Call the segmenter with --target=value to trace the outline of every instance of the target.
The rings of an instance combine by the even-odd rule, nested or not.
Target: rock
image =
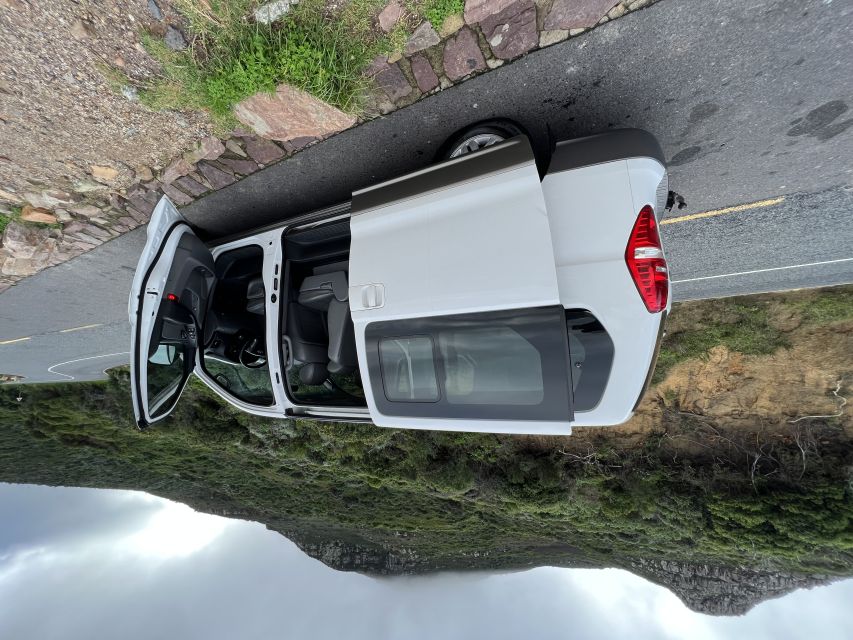
[[[421,51],[437,44],[440,42],[440,38],[429,21],[423,21],[415,30],[406,43],[404,50],[405,54],[408,55]]]
[[[164,194],[170,198],[172,202],[180,206],[189,204],[193,201],[192,197],[184,193],[170,184],[165,184],[161,186]]]
[[[226,150],[227,150],[234,154],[246,158],[246,153],[240,145],[235,139],[231,138],[226,141],[225,144]]]
[[[568,38],[569,34],[568,30],[545,30],[540,32],[539,37],[539,47],[546,47],[564,40]]]
[[[460,30],[465,24],[463,14],[459,13],[457,14],[453,14],[446,17],[438,31],[440,38],[444,39],[445,38]]]
[[[127,193],[127,200],[131,206],[147,218],[153,212],[158,200],[157,192],[140,187],[136,187]]]
[[[515,0],[466,0],[464,11],[464,21],[469,25],[473,25],[478,23],[485,18],[489,16],[500,12],[512,4]]]
[[[438,78],[433,69],[428,59],[422,55],[416,55],[410,60],[412,71],[421,92],[426,93],[434,89],[438,86],[439,82]]]
[[[479,48],[477,37],[471,29],[463,28],[455,37],[451,37],[446,43],[443,55],[443,64],[446,75],[450,80],[455,81],[477,71],[485,70],[486,64],[483,55]]]
[[[129,229],[132,229],[137,227],[139,223],[133,218],[128,216],[123,216],[118,219],[118,222]]]
[[[614,0],[556,0],[545,19],[544,24],[544,30],[567,30],[589,28],[596,25],[605,14],[618,3]]]
[[[32,222],[48,224],[54,224],[58,222],[57,217],[49,211],[43,208],[34,207],[28,204],[23,207],[20,216],[21,220]]]
[[[237,180],[232,175],[210,164],[206,160],[199,163],[198,167],[200,171],[216,191],[235,182]]]
[[[109,182],[115,180],[119,173],[117,169],[109,166],[91,165],[90,168],[90,173],[95,179]]]
[[[95,191],[99,191],[108,189],[108,187],[104,185],[96,183],[86,180],[79,180],[74,182],[73,190],[77,193],[87,193]]]
[[[306,136],[304,137],[296,138],[292,140],[285,143],[285,147],[290,151],[295,151],[300,150],[318,141],[319,139],[314,137]]]
[[[0,199],[16,204],[20,202],[21,198],[10,192],[2,189],[0,189]]]
[[[491,69],[495,69],[503,65],[505,61],[502,59],[496,58],[486,60],[487,66]]]
[[[373,61],[367,71],[368,75],[372,76],[377,84],[392,101],[396,101],[409,95],[414,90],[400,68],[398,64],[389,64],[384,57],[380,56]]]
[[[72,24],[70,29],[73,37],[78,40],[82,40],[94,37],[96,34],[94,26],[91,22],[77,18]]]
[[[611,20],[617,19],[627,13],[627,8],[621,4],[617,4],[608,11],[606,15]]]
[[[197,145],[195,150],[184,153],[183,157],[188,163],[193,164],[203,159],[211,160],[215,160],[225,152],[225,147],[221,141],[215,136],[209,136],[202,139]]]
[[[181,189],[194,197],[197,197],[209,190],[208,188],[192,178],[188,176],[184,176],[174,181],[174,184]]]
[[[238,174],[245,176],[250,174],[258,170],[258,166],[254,161],[247,159],[242,159],[220,158],[218,162]]]
[[[154,176],[152,170],[148,166],[144,165],[138,165],[134,171],[134,177],[137,182],[145,182],[153,180]]]
[[[275,140],[284,141],[307,136],[321,138],[351,127],[357,119],[303,91],[282,83],[277,88],[275,94],[259,93],[240,102],[234,108],[234,114],[242,123],[252,128],[258,135]]]
[[[397,62],[403,58],[403,54],[399,51],[396,51],[389,54],[387,61],[390,64]]]
[[[187,48],[187,43],[182,33],[171,25],[167,27],[164,39],[166,46],[173,51],[180,51]]]
[[[533,0],[518,0],[505,9],[484,19],[480,23],[480,27],[491,47],[493,54],[498,58],[509,60],[529,51],[538,45],[538,34],[536,26],[536,9]]]
[[[250,157],[260,164],[268,165],[284,156],[284,151],[271,141],[256,137],[244,138],[246,151]]]
[[[163,20],[163,14],[160,8],[155,0],[148,0],[148,10],[153,18],[159,21]]]
[[[57,218],[60,223],[64,223],[69,222],[73,219],[69,212],[63,209],[54,209],[54,214]]]
[[[258,7],[254,12],[254,18],[258,23],[267,24],[274,22],[286,14],[292,6],[298,4],[298,0],[275,0],[266,3]]]
[[[28,225],[12,220],[7,225],[2,237],[3,247],[12,258],[25,259],[33,258],[41,245],[50,239],[50,229]]]
[[[402,7],[398,1],[399,0],[391,0],[382,10],[378,16],[378,23],[383,32],[388,33],[393,29],[402,16]]]
[[[74,203],[74,197],[69,193],[58,190],[50,190],[38,193],[28,192],[24,193],[24,197],[25,201],[38,208],[51,209],[60,206],[68,205]]]
[[[160,181],[165,184],[169,184],[178,178],[187,174],[195,170],[194,166],[181,157],[174,160],[163,172],[160,178]]]
[[[147,215],[143,212],[137,209],[131,205],[126,206],[126,211],[139,225],[144,223],[150,218],[150,214]]]

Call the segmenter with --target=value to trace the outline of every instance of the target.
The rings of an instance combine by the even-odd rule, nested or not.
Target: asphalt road
[[[206,236],[220,236],[276,221],[348,198],[350,191],[431,163],[441,143],[455,130],[479,119],[502,116],[519,120],[537,140],[581,136],[614,127],[639,126],[657,134],[670,162],[670,187],[685,197],[688,207],[669,213],[662,229],[671,267],[676,301],[853,282],[853,112],[853,58],[848,51],[853,24],[853,2],[779,2],[767,0],[703,2],[664,0],[654,6],[550,48],[335,137],[183,209],[185,214]],[[0,373],[24,374],[30,382],[97,379],[106,367],[127,362],[129,342],[126,302],[135,264],[145,240],[140,228],[81,257],[41,273],[0,295]],[[774,203],[728,212],[725,208],[767,199]]]

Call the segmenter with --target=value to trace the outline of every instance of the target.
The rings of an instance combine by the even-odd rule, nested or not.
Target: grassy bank
[[[377,17],[387,0],[355,0],[344,3],[332,3],[325,0],[303,0],[272,25],[257,23],[251,14],[259,3],[255,0],[221,0],[215,3],[196,0],[176,0],[175,6],[186,19],[191,46],[185,51],[171,51],[158,36],[143,33],[143,46],[162,64],[163,76],[138,92],[142,101],[154,109],[207,110],[223,131],[236,124],[231,112],[237,102],[258,92],[272,92],[278,84],[286,83],[299,88],[349,113],[360,114],[371,85],[365,71],[375,56],[401,52],[412,30],[425,18],[438,30],[448,16],[463,12],[463,0],[417,0],[404,3],[402,18],[388,34],[377,25]]]
[[[652,391],[642,429],[578,430],[572,437],[549,439],[385,430],[365,425],[337,425],[263,420],[231,410],[198,384],[191,384],[174,417],[144,433],[132,429],[126,373],[118,371],[108,383],[24,387],[24,401],[18,403],[10,386],[0,390],[0,481],[142,489],[207,510],[259,520],[282,532],[314,539],[352,540],[408,558],[410,570],[476,566],[517,567],[554,562],[554,553],[583,563],[624,565],[648,558],[811,574],[850,575],[853,571],[851,476],[853,449],[848,419],[814,419],[796,425],[764,415],[724,417],[694,415]],[[713,309],[747,313],[780,333],[758,349],[795,349],[828,327],[849,333],[853,310],[849,288],[826,291],[814,305],[800,295],[687,306],[672,313],[675,330],[665,347],[682,358],[702,359],[711,340],[690,335],[707,331],[727,340]],[[795,318],[796,329],[783,329],[780,318]]]

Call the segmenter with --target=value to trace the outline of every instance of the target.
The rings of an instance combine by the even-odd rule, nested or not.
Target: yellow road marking
[[[20,342],[27,341],[31,339],[30,337],[23,337],[21,338],[13,339],[2,341],[0,341],[0,345],[6,345]]]
[[[98,327],[103,325],[99,323],[92,324],[71,328],[58,331],[64,333]]]
[[[677,217],[664,219],[660,221],[660,225],[673,224],[703,218],[716,216],[758,208],[772,206],[780,203],[785,200],[784,196],[720,209]]]

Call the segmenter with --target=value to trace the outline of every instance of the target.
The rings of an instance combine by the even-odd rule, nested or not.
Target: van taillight
[[[666,308],[669,288],[667,263],[663,256],[662,247],[652,206],[646,205],[640,211],[630,236],[625,255],[627,266],[643,301],[649,312],[656,313]]]

